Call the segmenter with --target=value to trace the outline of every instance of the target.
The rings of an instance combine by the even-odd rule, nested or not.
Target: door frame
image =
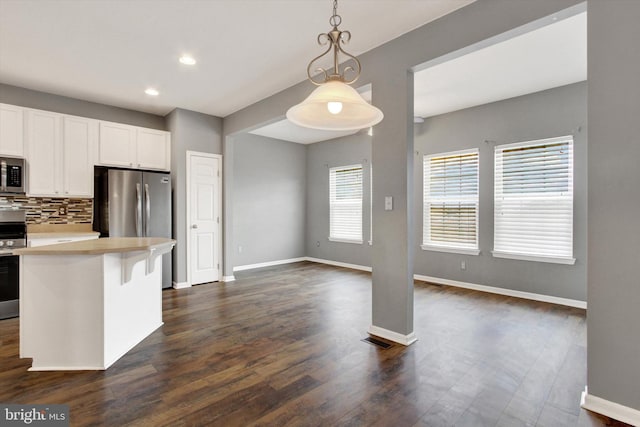
[[[224,211],[222,208],[222,199],[223,180],[224,176],[223,171],[223,155],[187,150],[186,153],[186,218],[185,222],[186,240],[186,260],[187,280],[188,286],[192,286],[191,275],[191,238],[190,234],[191,212],[191,158],[194,156],[212,158],[219,160],[218,202],[219,204],[220,220],[217,229],[219,237],[218,251],[220,258],[219,276],[218,281],[221,282],[223,277],[222,270],[224,265],[223,242],[223,236],[222,232],[224,220]]]

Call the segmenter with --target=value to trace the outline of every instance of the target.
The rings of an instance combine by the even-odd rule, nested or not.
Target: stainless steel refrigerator
[[[160,237],[171,238],[172,231],[171,206],[171,181],[169,173],[96,167],[94,175],[94,206],[93,229],[100,232],[100,237]],[[170,252],[163,255],[162,264],[162,288],[171,287],[172,279],[172,260]]]

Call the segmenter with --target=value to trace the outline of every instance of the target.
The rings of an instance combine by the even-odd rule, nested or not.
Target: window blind
[[[423,245],[450,248],[478,249],[478,151],[474,150],[465,151],[424,156],[423,167]]]
[[[573,254],[573,137],[563,137],[496,146],[495,153],[494,226],[494,252],[556,258],[571,258]]]
[[[362,165],[351,165],[353,166],[338,167],[330,169],[330,233],[329,238],[332,240],[362,243],[362,210],[363,188],[363,178]]]

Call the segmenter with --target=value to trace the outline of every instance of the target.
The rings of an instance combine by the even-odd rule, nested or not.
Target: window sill
[[[480,254],[480,250],[478,249],[466,248],[448,247],[432,245],[421,245],[421,249],[427,251],[431,251],[460,254],[476,256]]]
[[[329,237],[328,240],[332,242],[344,243],[357,244],[361,244],[364,242],[361,240],[355,240],[343,239],[333,238]]]
[[[492,251],[492,255],[496,258],[500,258],[520,260],[538,262],[554,263],[559,264],[570,265],[574,265],[576,260],[575,258],[561,257],[554,257],[540,256],[521,254],[505,252],[497,251]]]

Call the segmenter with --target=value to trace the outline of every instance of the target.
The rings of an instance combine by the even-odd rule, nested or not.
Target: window
[[[423,171],[423,249],[476,255],[479,254],[478,245],[478,149],[424,156]]]
[[[363,239],[362,226],[363,173],[361,164],[349,166],[330,168],[330,231],[329,240],[336,241],[354,243],[362,243]]]
[[[543,261],[570,264],[574,264],[573,253],[573,137],[563,137],[497,146],[495,150],[494,232],[494,256],[537,261]]]

